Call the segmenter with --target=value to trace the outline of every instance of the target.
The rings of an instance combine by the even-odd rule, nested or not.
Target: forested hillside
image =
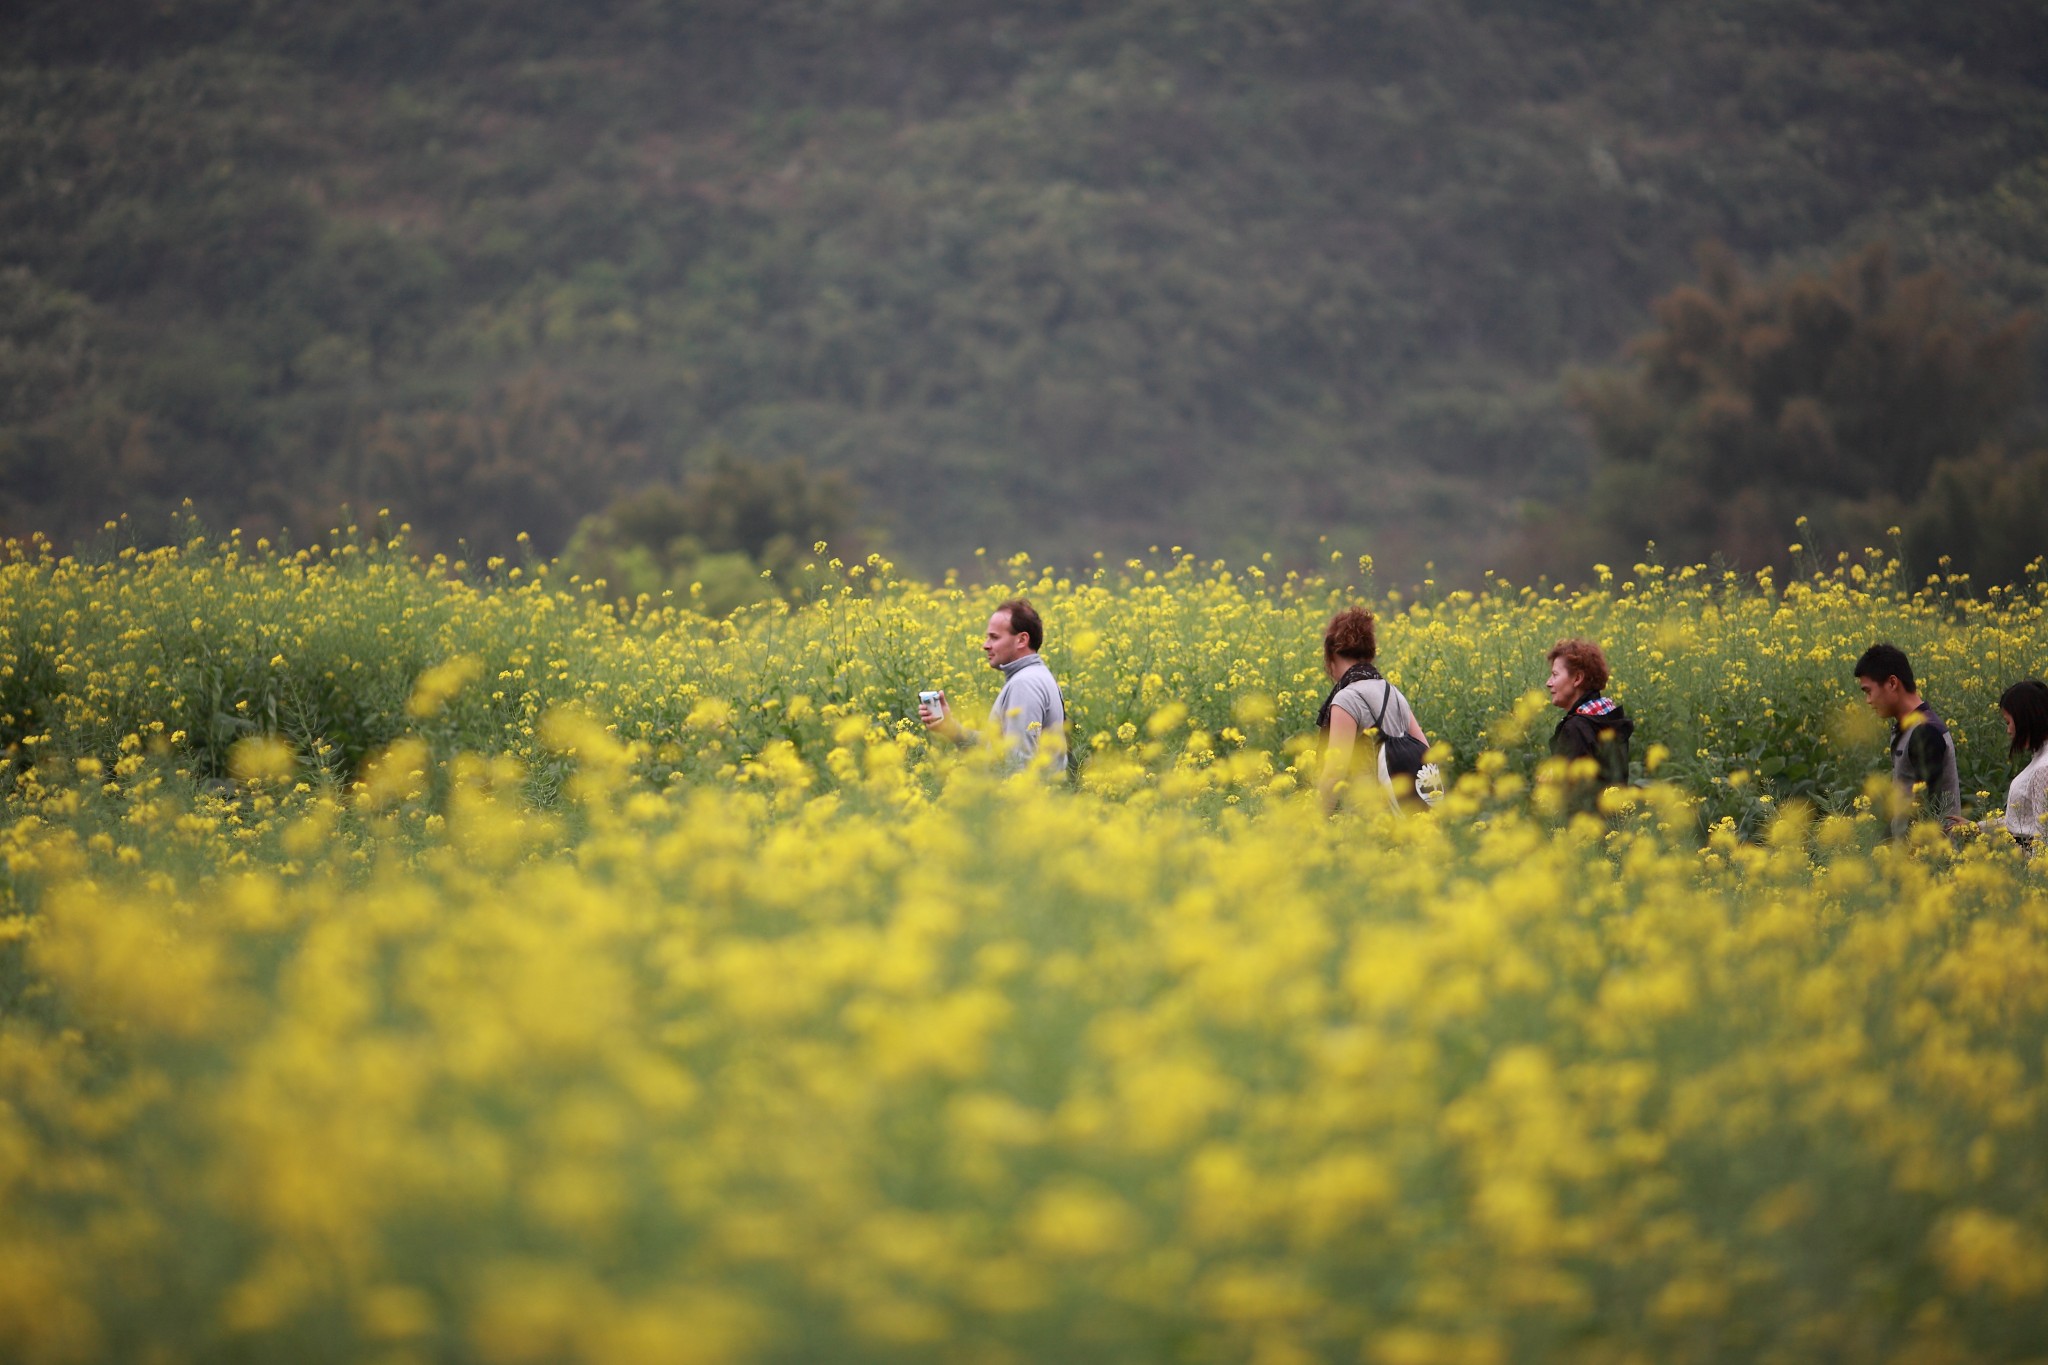
[[[1566,397],[1571,367],[1612,363],[1711,238],[1758,277],[1835,262],[1881,240],[1904,272],[1934,268],[1993,320],[2048,296],[2048,10],[2024,0],[1716,0],[1690,5],[1378,0],[580,0],[353,0],[349,3],[170,0],[122,8],[21,0],[0,12],[0,530],[72,536],[191,497],[215,520],[319,534],[343,501],[411,519],[427,543],[562,549],[580,519],[648,486],[679,488],[733,462],[801,461],[858,493],[852,524],[923,569],[959,561],[979,546],[1059,557],[1172,542],[1224,554],[1336,540],[1404,573],[1433,558],[1448,576],[1501,565],[1584,572],[1543,558],[1542,540],[1580,551],[1639,523],[1583,535],[1594,445]],[[1997,451],[2038,445],[2039,406],[2017,402]]]

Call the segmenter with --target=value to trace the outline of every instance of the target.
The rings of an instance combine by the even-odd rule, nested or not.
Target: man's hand
[[[963,734],[962,727],[951,713],[948,699],[941,693],[940,702],[935,706],[920,701],[918,709],[919,718],[929,732],[933,732],[947,739],[958,742]]]

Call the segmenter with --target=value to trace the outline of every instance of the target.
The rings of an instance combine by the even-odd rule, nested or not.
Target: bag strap
[[[1384,716],[1391,703],[1391,696],[1395,687],[1389,680],[1381,679],[1385,689],[1380,710],[1374,721],[1373,728],[1380,732],[1380,741],[1383,745],[1388,738],[1385,733],[1383,723]],[[1396,738],[1406,739],[1411,737],[1406,732]]]
[[[1374,718],[1372,728],[1381,732],[1382,739],[1384,739],[1383,719],[1391,700],[1391,695],[1393,688],[1391,683],[1383,679],[1383,692],[1382,703],[1378,713]]]

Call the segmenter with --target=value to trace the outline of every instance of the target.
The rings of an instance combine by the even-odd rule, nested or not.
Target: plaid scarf
[[[1339,678],[1322,704],[1317,714],[1317,729],[1327,731],[1335,698],[1346,688],[1357,682],[1368,680],[1385,680],[1371,661],[1353,665]]]

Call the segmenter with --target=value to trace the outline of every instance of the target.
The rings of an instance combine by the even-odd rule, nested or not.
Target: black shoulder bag
[[[1427,743],[1405,733],[1397,735],[1388,734],[1383,727],[1382,722],[1390,701],[1393,685],[1388,681],[1378,714],[1373,719],[1373,728],[1379,732],[1379,742],[1385,753],[1389,775],[1404,775],[1409,778],[1411,789],[1424,763],[1428,747]]]

